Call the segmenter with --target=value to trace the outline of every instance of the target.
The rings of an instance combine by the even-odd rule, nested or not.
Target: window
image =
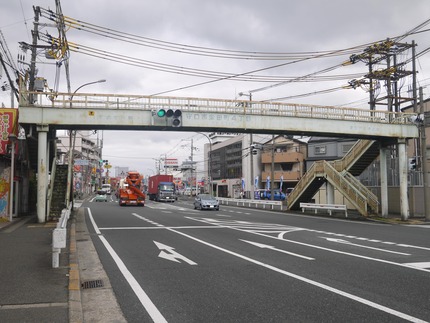
[[[353,144],[346,144],[342,146],[342,153],[344,154],[348,153],[348,151],[352,148]]]
[[[315,155],[325,155],[326,153],[326,146],[316,146],[315,145],[314,150]]]

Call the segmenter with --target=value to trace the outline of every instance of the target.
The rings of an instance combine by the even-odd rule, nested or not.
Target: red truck
[[[138,172],[130,171],[127,175],[125,179],[121,179],[120,182],[118,194],[119,206],[133,205],[137,205],[144,206],[145,202],[146,195],[142,192],[141,188],[142,180],[142,176]]]
[[[148,186],[148,195],[150,200],[174,202],[177,198],[175,184],[173,181],[173,175],[166,175],[158,174],[153,176],[149,177]]]

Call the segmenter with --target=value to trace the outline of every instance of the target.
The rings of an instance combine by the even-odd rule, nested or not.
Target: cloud
[[[346,61],[350,53],[329,58],[303,59],[303,53],[346,49],[400,35],[428,19],[430,11],[427,0],[408,1],[392,0],[351,2],[343,0],[320,1],[316,0],[293,1],[221,0],[216,1],[184,0],[179,1],[169,0],[124,1],[100,0],[88,1],[76,0],[61,2],[63,14],[86,23],[152,39],[181,44],[188,48],[214,48],[227,51],[285,53],[301,53],[295,60],[303,60],[299,63],[282,60],[231,59],[217,57],[185,54],[181,50],[166,51],[100,36],[72,28],[67,30],[67,37],[70,42],[151,62],[174,65],[185,70],[189,68],[223,73],[238,74],[258,70],[258,75],[298,77],[311,74]],[[192,87],[210,80],[202,77],[194,77],[123,64],[72,52],[70,58],[70,73],[71,91],[88,82],[106,78],[106,83],[92,85],[81,90],[96,93],[129,94],[150,95],[161,92],[172,96],[234,99],[238,93],[269,87],[253,94],[253,100],[266,100],[315,92],[346,85],[348,78],[342,78],[332,81],[304,82],[288,82],[281,86],[272,86],[278,82],[240,82],[227,79]],[[195,157],[202,159],[203,145],[207,140],[202,136],[194,133],[174,132],[142,132],[104,131],[104,154],[117,166],[128,166],[143,172],[156,166],[154,160],[165,154],[183,160],[189,157],[189,148],[180,148],[187,139],[194,138],[200,154]],[[55,11],[55,0],[21,1],[5,1],[0,12],[0,26],[14,59],[19,52],[18,41],[31,42],[31,30],[33,26],[33,4]],[[349,89],[326,94],[297,97],[286,102],[342,106],[346,105],[367,108],[368,94],[361,89]],[[58,75],[55,66],[46,64],[42,54],[38,59],[38,75],[45,77],[50,86],[54,87],[56,75],[60,79],[59,90],[67,92],[65,69],[61,68]],[[430,62],[428,54],[417,59],[419,86],[428,86]],[[365,74],[368,70],[364,63],[341,67],[325,75]],[[429,38],[426,31],[401,40],[410,43],[413,39],[418,43],[417,53],[429,47]],[[0,101],[9,106],[10,98],[8,93],[0,93]],[[42,27],[41,34],[49,33],[56,37],[56,30],[50,27]],[[404,90],[410,83],[412,78],[405,78]],[[424,93],[427,98],[429,91],[425,87]],[[29,62],[29,52],[25,56]]]

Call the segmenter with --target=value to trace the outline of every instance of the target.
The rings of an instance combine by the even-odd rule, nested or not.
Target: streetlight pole
[[[209,190],[209,194],[212,195],[213,191],[212,183],[211,168],[211,161],[212,145],[212,141],[209,136],[203,133],[199,132],[198,132],[199,134],[203,135],[208,139],[209,143],[209,148],[208,163],[208,176]]]
[[[72,184],[72,174],[73,153],[75,145],[76,135],[76,131],[74,130],[70,130],[69,139],[69,146],[68,167],[67,185],[66,196],[66,207],[69,207],[70,199]],[[86,83],[80,86],[74,91],[70,97],[70,107],[72,107],[72,101],[74,96],[77,92],[79,90],[85,86],[91,85],[93,84],[106,82],[105,78],[100,80]]]
[[[251,146],[253,143],[253,134],[251,133],[249,134],[250,148],[250,180],[251,194],[250,199],[254,199],[255,192],[254,189],[254,181],[255,183],[254,176],[254,166],[252,150]],[[240,91],[239,96],[248,96],[249,98],[249,103],[251,109],[252,107],[252,92],[249,92],[248,94],[241,92]]]
[[[14,178],[15,158],[15,144],[17,140],[17,136],[14,134],[9,134],[9,139],[11,143],[11,169],[10,182],[9,203],[9,221],[12,222],[13,218],[13,198],[14,182]]]
[[[77,92],[78,91],[82,88],[86,86],[98,83],[101,83],[106,82],[106,79],[101,79],[101,80],[90,82],[83,84],[76,89],[70,97],[70,107],[72,107],[72,101],[74,96]]]

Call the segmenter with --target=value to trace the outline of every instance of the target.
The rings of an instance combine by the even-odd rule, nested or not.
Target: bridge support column
[[[380,173],[381,195],[381,209],[380,209],[382,218],[383,217],[388,217],[388,184],[387,163],[387,151],[388,151],[387,147],[381,145],[380,150]]]
[[[408,190],[408,180],[407,176],[408,172],[407,156],[406,149],[406,138],[399,138],[398,141],[399,166],[400,191],[400,203],[401,219],[404,221],[408,220],[409,216],[409,211]]]
[[[48,165],[47,160],[47,134],[49,129],[49,125],[37,125],[38,137],[38,167],[37,190],[37,215],[38,223],[46,223],[46,208],[47,186],[47,169]]]
[[[326,183],[326,203],[329,204],[335,204],[334,201],[334,187],[331,183],[327,182]]]

